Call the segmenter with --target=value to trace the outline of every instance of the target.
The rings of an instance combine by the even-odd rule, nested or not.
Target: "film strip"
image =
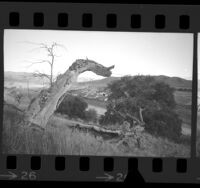
[[[5,180],[56,181],[101,181],[124,182],[129,176],[136,179],[140,176],[146,182],[198,183],[200,179],[200,167],[198,136],[198,104],[198,34],[200,27],[198,22],[200,6],[168,5],[97,4],[49,3],[0,3],[0,19],[1,35],[0,39],[1,77],[4,81],[1,85],[1,106],[1,134],[0,179]],[[163,94],[170,90],[167,85],[151,86],[156,83],[150,81],[140,75],[126,79],[138,84],[122,88],[117,88],[117,93],[124,92],[120,97],[121,101],[116,99],[117,103],[108,100],[110,95],[103,91],[104,98],[113,104],[111,113],[118,113],[112,121],[119,119],[115,126],[120,128],[109,128],[96,122],[91,124],[77,118],[73,119],[67,116],[68,124],[76,124],[75,129],[70,129],[71,137],[64,143],[46,143],[46,137],[56,137],[61,134],[66,137],[70,135],[63,129],[50,127],[61,132],[46,133],[47,129],[42,116],[42,130],[29,129],[30,125],[22,128],[25,133],[17,132],[18,129],[14,129],[13,133],[9,135],[12,127],[18,120],[12,112],[6,120],[4,115],[15,108],[20,112],[20,96],[17,88],[25,88],[17,85],[16,80],[21,78],[20,83],[26,78],[14,77],[14,72],[20,72],[20,64],[14,63],[14,57],[19,58],[19,54],[31,44],[47,50],[48,56],[53,57],[53,49],[47,45],[48,41],[45,37],[49,36],[49,41],[64,33],[70,42],[71,38],[81,40],[71,44],[71,49],[77,49],[77,61],[73,64],[67,64],[66,70],[71,65],[68,70],[71,74],[77,71],[84,72],[88,70],[104,77],[110,77],[111,68],[116,76],[124,76],[130,72],[124,74],[116,72],[114,66],[109,68],[102,54],[101,59],[105,62],[105,66],[94,63],[86,53],[78,53],[81,51],[86,52],[89,45],[93,45],[89,48],[94,54],[105,53],[104,49],[114,48],[116,44],[121,50],[111,53],[112,57],[125,50],[123,58],[128,61],[124,56],[132,57],[127,49],[119,46],[126,43],[132,38],[125,38],[128,36],[133,37],[142,53],[146,55],[148,51],[152,52],[154,42],[167,44],[169,49],[178,43],[182,50],[174,48],[178,55],[170,58],[172,62],[175,57],[178,62],[187,58],[189,65],[185,64],[174,65],[170,64],[164,68],[158,68],[158,73],[163,74],[161,70],[170,67],[170,71],[184,80],[178,79],[170,80],[172,86],[176,81],[179,85],[175,89],[179,98],[177,104],[181,108],[174,110],[165,100],[168,96]],[[69,78],[62,76],[55,81],[50,83],[58,83],[57,90],[48,90],[50,96],[39,111],[43,110],[47,104],[51,106],[54,99],[58,104],[62,93],[69,93],[65,86],[71,82]],[[160,111],[149,111],[144,117],[144,122],[135,115],[131,114],[128,107],[120,107],[125,100],[130,104],[129,98],[133,101],[137,99],[131,108],[138,108],[142,111],[151,108],[158,104]],[[121,145],[117,148],[122,152],[119,154],[108,154],[112,147],[110,142],[115,134]],[[154,91],[161,92],[157,96],[165,96],[160,98],[145,98],[148,92],[143,96],[143,89],[154,87]],[[153,57],[157,57],[164,61],[170,57],[162,51],[157,51]],[[68,147],[68,142],[75,151],[78,147],[78,152],[65,153],[60,145]],[[141,127],[143,125],[146,138],[133,127]],[[101,107],[95,103],[93,99],[84,96],[90,105]],[[140,94],[130,95],[132,87],[140,89]],[[35,113],[38,103],[31,102],[35,105],[32,112],[36,118],[40,112]],[[27,86],[34,78],[28,77],[29,82],[24,82],[31,94],[31,86]],[[134,133],[133,141],[126,137],[127,132]],[[104,149],[98,154],[92,153],[98,146]],[[58,114],[53,120],[56,127],[60,122]],[[140,138],[144,138],[145,148],[140,148]],[[120,124],[130,126],[124,133]],[[125,116],[131,116],[133,129]],[[161,123],[165,123],[166,134],[162,132]],[[146,128],[142,123],[148,122],[153,128]],[[170,141],[173,135],[183,140]],[[124,62],[118,63],[115,67],[122,65],[132,67]],[[109,148],[105,139],[104,134],[109,136]],[[77,142],[76,147],[69,140],[73,138]],[[48,151],[50,144],[57,152]],[[17,47],[16,44],[24,43],[28,46]],[[151,75],[151,72],[141,72],[142,75]],[[180,131],[181,127],[186,132],[184,137]],[[28,147],[32,143],[35,147],[35,151]],[[39,77],[34,84],[39,83],[43,77]],[[49,111],[50,107],[43,113],[53,115]],[[95,133],[101,136],[89,139]],[[17,98],[12,102],[13,92]],[[147,116],[151,112],[155,112],[154,116]],[[48,60],[42,60],[33,63],[41,63]],[[166,103],[163,108],[160,99]],[[165,111],[168,104],[171,111]],[[107,53],[105,58],[112,59]],[[90,68],[80,67],[87,64]],[[184,71],[178,76],[174,73],[177,69],[177,74]],[[94,82],[92,89],[99,82]],[[42,145],[44,145],[45,150],[40,150]],[[91,149],[86,146],[94,144]],[[127,83],[122,79],[120,84]],[[75,106],[82,104],[80,100]],[[37,31],[46,33],[40,35]],[[113,41],[113,47],[110,41],[111,37]],[[185,56],[180,61],[179,56]],[[80,131],[86,129],[86,134]],[[54,31],[54,35],[47,33]],[[156,68],[152,62],[152,69]],[[174,33],[177,37],[171,38]],[[150,43],[144,42],[153,39]],[[77,43],[81,46],[72,46]],[[163,87],[164,92],[158,89]],[[189,102],[184,104],[180,102],[185,101]],[[96,45],[102,47],[101,51]],[[26,141],[33,142],[28,145]],[[167,153],[171,148],[173,152]],[[98,44],[93,44],[96,39]],[[164,144],[159,146],[154,143]],[[152,149],[147,152],[147,147]],[[121,38],[121,42],[115,42]],[[183,49],[187,45],[191,47]],[[40,54],[34,54],[40,58]],[[62,85],[62,79],[66,84]],[[140,96],[145,97],[141,101]],[[30,112],[26,108],[25,113]],[[156,117],[154,123],[152,117]],[[171,125],[177,125],[176,129]],[[8,131],[7,125],[11,126]],[[87,83],[92,80],[83,81]],[[50,45],[57,45],[56,42]],[[158,152],[162,147],[163,151]],[[175,39],[175,43],[170,43]],[[85,84],[80,84],[80,88]],[[145,84],[142,88],[140,84]],[[109,125],[114,123],[109,121]],[[82,140],[78,142],[80,136]],[[60,90],[61,86],[65,89]],[[59,145],[60,150],[56,149]],[[182,69],[184,65],[186,70]],[[17,99],[19,102],[15,105]],[[50,88],[54,88],[53,84]],[[181,114],[179,118],[176,117]]]

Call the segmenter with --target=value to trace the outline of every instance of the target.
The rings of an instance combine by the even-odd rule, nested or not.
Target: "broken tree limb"
[[[132,118],[132,121],[136,121],[139,125],[143,126],[145,124],[144,121],[140,121],[139,119],[132,115],[127,112],[125,113],[121,113],[123,112],[118,111],[113,108],[114,111],[118,114],[125,120],[126,120],[128,116],[131,120]]]
[[[143,116],[142,112],[146,109],[139,107],[139,113],[140,121],[144,124]]]
[[[67,126],[73,129],[73,132],[75,129],[80,130],[85,130],[93,132],[99,133],[100,136],[106,135],[110,135],[112,137],[120,137],[122,138],[126,136],[132,136],[137,137],[144,129],[144,128],[138,125],[139,126],[136,126],[132,129],[128,131],[125,131],[125,132],[120,129],[112,130],[108,128],[104,128],[97,125],[92,125],[84,123],[77,121],[72,120],[67,120],[68,121],[68,125]],[[70,121],[70,125],[69,122],[69,121]]]
[[[90,125],[78,122],[78,123],[70,125],[69,126],[69,127],[77,129],[84,129],[93,130],[99,132],[110,134],[115,134],[119,136],[123,133],[119,130],[113,130],[107,129],[94,125]]]
[[[58,102],[60,104],[64,98],[63,96],[70,88],[73,83],[77,81],[78,76],[82,73],[87,71],[91,71],[98,75],[102,76],[107,77],[111,76],[112,72],[111,71],[114,67],[115,66],[107,67],[102,66],[104,65],[99,64],[94,61],[86,59],[87,60],[81,59],[79,59],[74,62],[64,74],[60,76],[59,77],[53,85],[47,90],[45,90],[41,91],[39,95],[32,102],[29,106],[27,111],[26,114],[28,125],[34,124],[39,126],[43,128],[45,128],[48,121],[50,117],[54,112],[58,106]]]

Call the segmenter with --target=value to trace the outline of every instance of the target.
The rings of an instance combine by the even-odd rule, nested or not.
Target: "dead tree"
[[[65,96],[67,91],[69,91],[72,84],[77,81],[78,76],[82,73],[87,71],[91,71],[98,75],[102,76],[107,77],[111,76],[112,72],[111,71],[114,67],[115,66],[107,67],[102,66],[104,65],[99,64],[94,61],[90,60],[78,59],[73,63],[65,73],[58,77],[58,78],[48,90],[42,90],[38,96],[31,102],[27,110],[26,116],[27,118],[28,125],[36,125],[45,128],[48,121],[50,117],[54,112],[64,98],[63,96]]]
[[[50,45],[48,45],[44,43],[30,43],[33,44],[38,45],[39,50],[40,49],[44,49],[47,53],[47,57],[48,55],[49,59],[41,60],[36,61],[31,63],[29,66],[29,67],[34,65],[37,64],[44,64],[44,63],[48,65],[50,67],[50,71],[49,74],[43,73],[42,73],[39,71],[35,71],[34,75],[35,77],[46,78],[49,82],[49,87],[52,87],[54,80],[53,69],[54,71],[55,58],[58,57],[55,53],[56,46],[57,47],[61,47],[63,48],[64,46],[59,44],[55,42],[54,42]]]

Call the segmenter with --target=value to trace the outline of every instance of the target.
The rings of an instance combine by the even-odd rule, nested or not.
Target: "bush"
[[[157,82],[153,76],[146,76],[140,75],[135,77],[128,76],[121,78],[121,79],[111,83],[108,87],[110,91],[110,95],[108,96],[108,100],[107,111],[104,115],[100,117],[99,123],[104,125],[115,124],[120,123],[121,125],[123,121],[128,121],[133,127],[137,122],[133,124],[133,120],[125,114],[129,114],[136,119],[142,123],[144,119],[145,126],[145,130],[152,134],[169,138],[175,140],[180,140],[181,134],[181,126],[182,122],[178,116],[175,111],[176,104],[173,92],[175,91],[167,84],[163,82]],[[141,114],[141,109],[143,110]],[[122,115],[121,117],[120,112]]]
[[[179,141],[179,139],[181,136],[181,126],[182,122],[179,118],[177,114],[172,111],[166,110],[161,110],[163,111],[158,111],[154,112],[151,114],[145,114],[145,122],[146,122],[145,126],[145,130],[152,134],[157,135],[155,136],[160,136],[169,138],[175,141]]]
[[[87,109],[88,105],[82,98],[75,96],[67,95],[63,100],[57,109],[56,112],[63,114],[65,114],[69,116],[71,118],[76,118],[85,119],[85,110]]]
[[[87,121],[91,121],[96,123],[97,121],[97,114],[96,110],[92,109],[87,110],[89,111],[85,111],[85,118]]]
[[[107,125],[112,124],[110,125],[115,124],[113,125],[117,124],[121,124],[123,123],[123,119],[117,114],[113,112],[111,107],[109,104],[107,107],[107,110],[104,115],[101,115],[99,119],[99,124],[102,125]]]
[[[88,106],[88,104],[81,98],[77,96],[67,95],[57,109],[56,112],[61,114],[69,116],[69,118],[79,118],[83,120],[95,122],[97,121],[97,112],[93,109],[86,110]]]

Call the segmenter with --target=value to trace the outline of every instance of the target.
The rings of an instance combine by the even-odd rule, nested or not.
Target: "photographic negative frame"
[[[197,34],[199,30],[198,19],[200,6],[153,5],[107,4],[80,4],[62,3],[58,4],[54,3],[1,3],[0,10],[0,15],[1,19],[0,24],[1,29],[0,54],[2,62],[1,67],[2,75],[1,80],[4,80],[4,60],[3,45],[5,42],[3,37],[5,29],[59,30],[80,31],[99,31],[126,32],[181,33],[187,33],[193,35],[193,61],[192,88],[191,147],[190,157],[186,159],[184,158],[167,157],[163,158],[126,156],[121,157],[117,156],[68,156],[43,155],[37,154],[32,155],[16,154],[7,155],[2,153],[0,157],[0,165],[2,170],[0,176],[3,179],[27,180],[82,181],[124,181],[128,173],[135,169],[140,173],[146,182],[179,182],[183,183],[192,182],[199,183],[199,168],[198,170],[199,159],[196,154],[197,112],[197,83],[198,79],[197,75]],[[62,13],[65,21],[67,17],[67,23],[58,22],[58,13]],[[4,90],[2,83],[0,91]],[[157,164],[162,166],[161,171]],[[1,123],[4,119],[1,115]],[[3,106],[3,100],[1,101],[1,106]],[[58,168],[54,167],[58,163]],[[1,94],[3,99],[3,92]]]

